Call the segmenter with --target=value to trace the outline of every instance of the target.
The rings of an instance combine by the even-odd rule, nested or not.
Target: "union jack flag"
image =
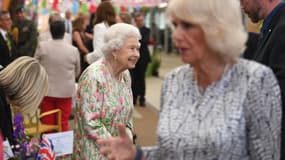
[[[55,154],[54,147],[51,140],[44,137],[43,137],[41,142],[40,145],[40,150],[39,148],[38,154],[36,160],[55,160]]]

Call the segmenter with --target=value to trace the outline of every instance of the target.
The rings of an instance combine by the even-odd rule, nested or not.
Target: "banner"
[[[10,2],[10,0],[3,0],[2,3],[2,9],[4,10],[8,10]]]

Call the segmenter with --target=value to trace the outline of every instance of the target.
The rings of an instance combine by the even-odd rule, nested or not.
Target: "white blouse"
[[[148,160],[156,159],[163,160],[279,160],[280,152],[281,104],[280,91],[277,80],[270,69],[262,65],[254,62],[241,59],[224,73],[221,79],[207,87],[203,94],[199,94],[197,85],[193,76],[193,68],[188,65],[181,66],[173,71],[166,77],[162,88],[161,103],[161,108],[158,129],[158,146],[144,148],[145,154]]]
[[[86,57],[88,63],[91,64],[96,61],[103,57],[102,49],[104,42],[104,35],[106,31],[109,27],[107,23],[103,22],[96,24],[93,29],[93,48],[94,48],[92,52],[88,53]]]

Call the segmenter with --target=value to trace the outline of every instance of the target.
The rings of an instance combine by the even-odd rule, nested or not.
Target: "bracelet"
[[[140,146],[136,146],[136,155],[134,160],[141,160],[143,155],[143,152]]]

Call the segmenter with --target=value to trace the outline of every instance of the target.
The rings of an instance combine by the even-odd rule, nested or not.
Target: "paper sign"
[[[8,140],[7,140],[3,142],[4,150],[4,159],[7,160],[12,157],[14,157],[14,155],[12,151],[11,147]]]
[[[53,133],[49,134],[45,134],[44,136],[52,141],[56,155],[56,156],[60,156],[68,154],[72,154],[73,153],[73,149],[74,133],[73,131],[67,131],[65,132]]]

